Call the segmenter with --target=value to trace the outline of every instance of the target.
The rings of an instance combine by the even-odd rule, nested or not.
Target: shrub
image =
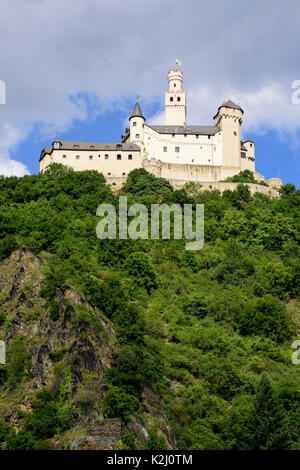
[[[191,269],[191,271],[196,272],[199,270],[199,267],[196,256],[194,252],[195,251],[186,250],[185,252],[184,250],[181,260],[181,266],[184,267]]]
[[[22,430],[17,433],[14,431],[9,435],[7,436],[6,441],[6,445],[5,450],[34,450],[35,448],[35,440],[33,436],[28,432]]]
[[[186,315],[190,316],[195,316],[199,318],[203,318],[207,315],[208,311],[208,307],[206,299],[197,295],[196,295],[191,298],[186,298],[183,303],[183,310]]]
[[[236,320],[238,326],[242,334],[262,335],[274,340],[280,342],[287,338],[290,332],[289,319],[285,306],[280,300],[270,295],[265,295],[265,296],[247,304],[246,303],[244,309]]]
[[[157,287],[157,282],[155,273],[153,267],[149,258],[145,253],[141,252],[135,252],[128,256],[125,263],[125,269],[131,277],[135,278],[135,282],[145,288],[149,292]]]
[[[21,382],[25,374],[29,373],[30,367],[30,354],[26,347],[26,339],[20,336],[16,336],[13,340],[10,347],[7,352],[7,381],[9,388],[13,389]]]
[[[18,245],[15,236],[9,234],[0,240],[0,260],[3,259],[7,258],[12,252],[18,248]]]
[[[125,420],[127,419],[129,415],[134,413],[138,410],[139,406],[139,400],[135,396],[128,394],[118,387],[112,385],[106,393],[102,401],[102,408],[104,415],[108,418],[115,418],[119,417]]]

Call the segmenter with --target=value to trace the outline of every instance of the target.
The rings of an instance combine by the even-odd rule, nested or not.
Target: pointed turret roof
[[[232,101],[233,100],[229,100],[225,102],[219,107],[226,107],[234,109],[238,109],[242,111],[243,111],[241,107],[237,104]]]
[[[137,100],[133,110],[132,114],[129,119],[133,118],[134,117],[140,117],[144,119],[145,120],[144,116],[143,115],[138,101]]]

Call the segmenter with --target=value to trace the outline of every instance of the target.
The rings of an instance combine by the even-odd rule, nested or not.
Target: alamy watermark
[[[0,80],[0,104],[6,104],[6,85],[4,81],[2,80]]]
[[[300,364],[300,357],[299,359],[300,353],[300,340],[296,340],[291,344],[292,349],[296,349],[296,350],[292,355],[292,363],[296,365]]]
[[[300,104],[300,80],[294,80],[292,83],[291,87],[295,90],[292,94],[291,96],[291,100],[293,104],[298,105]]]
[[[4,341],[0,341],[0,364],[5,364],[6,362],[6,347]]]
[[[204,204],[196,204],[194,212],[192,204],[184,204],[182,209],[181,205],[177,204],[168,205],[166,204],[151,204],[150,214],[145,204],[134,204],[127,208],[127,196],[120,196],[118,216],[115,207],[111,204],[102,204],[97,208],[96,215],[102,217],[96,228],[96,234],[99,239],[148,239],[159,239],[161,234],[161,239],[171,239],[171,231],[175,240],[183,239],[190,240],[185,244],[186,250],[199,250],[203,247],[204,239]],[[173,230],[171,230],[171,213],[173,216]]]

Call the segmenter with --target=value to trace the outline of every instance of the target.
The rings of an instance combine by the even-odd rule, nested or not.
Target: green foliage
[[[278,299],[270,295],[265,296],[257,299],[244,310],[238,318],[236,318],[237,324],[242,334],[252,334],[263,335],[280,342],[287,338],[290,332],[288,315],[284,304]]]
[[[0,260],[5,258],[9,256],[18,246],[15,236],[9,234],[0,240]]]
[[[145,253],[139,252],[135,252],[128,256],[125,262],[125,269],[130,276],[134,279],[135,283],[145,288],[149,292],[157,287],[157,282],[155,272],[149,258]]]
[[[181,266],[184,267],[191,269],[193,272],[197,272],[199,269],[199,267],[196,256],[194,252],[195,251],[184,251],[181,260]]]
[[[253,449],[266,450],[282,450],[289,449],[291,445],[291,440],[288,417],[273,386],[265,373],[263,374],[253,401],[254,405],[253,413],[250,418],[250,424],[253,434]]]
[[[9,432],[9,427],[8,423],[6,423],[0,416],[0,443],[4,442],[5,441],[7,436]]]
[[[129,173],[125,184],[123,188],[125,192],[132,194],[136,196],[149,196],[153,197],[153,203],[158,199],[164,202],[172,202],[173,198],[173,188],[170,183],[166,180],[162,178],[157,178],[143,169],[135,169]]]
[[[14,431],[9,435],[7,436],[6,441],[6,445],[5,450],[34,450],[35,448],[35,440],[33,436],[28,432],[22,430],[17,433]]]
[[[168,450],[165,440],[162,436],[157,433],[154,429],[150,429],[149,432],[148,441],[145,447],[144,446],[144,450]]]
[[[232,176],[234,177],[229,177],[225,180],[227,181],[243,183],[253,183],[260,184],[265,186],[269,186],[263,181],[259,181],[255,180],[253,171],[248,170],[244,170],[239,173],[239,174]]]
[[[30,359],[30,354],[27,348],[26,339],[21,336],[16,336],[12,341],[11,345],[7,352],[7,384],[10,389],[14,389],[18,385],[21,383],[24,376],[29,374],[31,366]]]
[[[139,400],[134,396],[126,393],[120,388],[115,386],[111,386],[106,393],[102,401],[102,408],[104,415],[108,418],[113,418],[120,417],[125,420],[128,419],[128,414],[134,414],[138,410],[139,406]]]
[[[118,206],[118,199],[111,191],[102,175],[96,172],[76,172],[61,165],[52,165],[44,174],[10,178],[0,177],[0,259],[4,259],[19,246],[25,245],[38,254],[44,266],[44,282],[40,294],[45,300],[50,319],[60,324],[60,299],[68,285],[81,291],[95,309],[77,306],[72,321],[74,335],[79,326],[86,336],[92,328],[100,332],[104,314],[113,324],[117,339],[112,366],[104,374],[107,390],[101,403],[105,417],[121,417],[125,422],[130,414],[140,414],[143,390],[155,408],[158,394],[180,449],[217,449],[290,448],[300,448],[299,433],[300,429],[299,380],[295,366],[291,364],[290,332],[299,328],[300,265],[299,260],[300,193],[291,183],[284,186],[278,199],[257,193],[252,196],[246,182],[255,182],[253,174],[246,171],[233,178],[240,183],[234,191],[202,191],[199,184],[190,183],[175,192],[167,181],[153,176],[142,169],[131,172],[123,189],[129,203],[141,203],[149,207],[151,203],[205,204],[205,244],[199,252],[185,250],[184,240],[100,240],[96,238],[96,208],[103,202]],[[16,434],[0,423],[0,430],[11,448],[49,448],[49,439],[59,433],[63,433],[72,426],[74,385],[70,368],[63,359],[69,347],[67,343],[64,347],[55,345],[50,358],[55,362],[51,384],[52,395],[46,390],[36,393],[32,415],[19,417],[23,430]],[[7,364],[0,367],[1,392],[10,406],[27,379],[31,377],[30,357],[36,353],[29,338],[11,335],[16,313],[7,310],[9,289],[0,300],[0,338],[8,338]],[[75,403],[84,415],[94,411],[98,394],[84,382],[75,394]],[[30,308],[19,307],[16,300],[12,307],[27,321],[43,320],[43,305],[39,315]],[[166,447],[157,430],[151,428],[148,449],[159,450]],[[266,383],[258,386],[261,373],[266,371],[273,379],[277,394]],[[123,441],[128,448],[135,448],[132,434]],[[30,301],[31,291],[24,287],[26,295]]]

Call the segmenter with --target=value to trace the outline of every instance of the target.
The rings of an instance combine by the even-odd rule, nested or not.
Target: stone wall
[[[210,181],[212,182],[195,181],[182,179],[166,178],[170,182],[174,189],[178,189],[182,188],[185,184],[189,182],[193,182],[200,185],[202,190],[218,190],[222,193],[227,189],[232,191],[236,189],[239,183],[229,182],[220,182]],[[252,195],[257,192],[267,195],[271,197],[278,198],[280,194],[278,190],[272,187],[262,185],[258,184],[247,183],[250,189]],[[108,185],[109,183],[113,191],[116,192],[120,190],[126,181],[126,177],[121,177],[119,178],[107,178]]]

